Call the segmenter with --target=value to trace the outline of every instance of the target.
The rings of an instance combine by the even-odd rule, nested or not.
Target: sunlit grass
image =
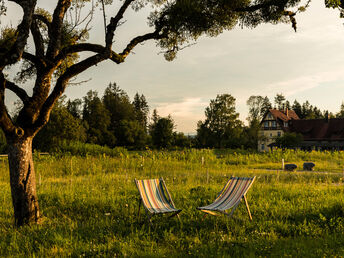
[[[148,150],[144,152],[120,153],[114,157],[103,155],[77,157],[65,155],[44,157],[36,156],[35,168],[37,175],[37,185],[41,211],[45,218],[43,224],[17,229],[13,227],[13,220],[7,161],[0,161],[0,256],[168,256],[181,256],[185,255],[202,256],[323,256],[344,254],[344,222],[343,153],[317,152],[280,152],[261,154],[229,151],[193,150],[162,152]],[[183,209],[180,223],[177,218],[153,217],[153,226],[148,224],[143,209],[138,219],[138,192],[134,183],[134,179],[152,178],[163,177],[177,207]],[[249,221],[245,205],[240,205],[232,218],[207,216],[202,222],[203,214],[194,208],[211,203],[231,175],[242,176],[258,176],[247,196],[254,221]],[[303,161],[312,161],[316,163],[315,172],[286,172],[280,170],[282,157],[287,162],[294,163],[302,168]]]

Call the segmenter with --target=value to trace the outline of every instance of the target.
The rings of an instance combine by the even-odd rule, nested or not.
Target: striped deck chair
[[[140,194],[141,200],[139,203],[139,207],[138,216],[140,215],[141,202],[145,208],[147,216],[149,221],[151,221],[151,217],[156,214],[160,214],[171,213],[171,217],[177,215],[179,219],[178,213],[183,210],[176,209],[170,194],[167,189],[166,185],[162,177],[159,179],[135,180],[135,182]]]
[[[231,177],[216,199],[212,204],[202,207],[198,207],[197,209],[202,211],[206,213],[205,216],[208,214],[214,215],[218,215],[218,213],[221,213],[231,217],[236,209],[240,203],[242,199],[244,199],[250,220],[252,220],[252,218],[246,197],[245,195],[254,182],[256,177],[251,178],[239,177]],[[232,209],[231,213],[227,213],[226,210],[230,209],[231,207]]]

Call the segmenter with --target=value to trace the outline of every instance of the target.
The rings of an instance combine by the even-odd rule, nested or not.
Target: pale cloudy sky
[[[325,9],[323,0],[314,0],[308,11],[297,15],[298,33],[293,32],[290,24],[282,24],[276,25],[266,24],[254,29],[235,29],[224,33],[216,38],[204,37],[198,40],[197,44],[180,52],[174,62],[166,62],[153,41],[137,47],[134,54],[128,57],[125,63],[118,65],[111,62],[105,62],[85,72],[78,80],[93,79],[80,86],[72,86],[67,89],[66,93],[69,98],[79,98],[85,95],[88,90],[95,89],[102,95],[105,88],[110,82],[115,82],[132,97],[137,92],[146,96],[151,109],[157,108],[159,115],[164,116],[171,114],[177,125],[177,130],[187,133],[195,132],[197,121],[204,118],[204,109],[217,94],[230,93],[236,98],[237,109],[242,120],[246,120],[247,112],[246,100],[252,95],[266,95],[272,100],[276,93],[283,93],[291,103],[296,99],[301,103],[308,100],[319,108],[337,112],[344,98],[344,27],[337,11]],[[137,13],[131,11],[125,15],[126,22],[119,30],[114,49],[120,51],[133,36],[150,31],[145,20],[148,9]],[[90,42],[102,43],[104,36],[101,15],[95,19]],[[55,1],[41,1],[46,9],[52,8]],[[13,18],[17,10],[11,7],[6,19]],[[107,13],[115,12],[118,5],[107,8]]]

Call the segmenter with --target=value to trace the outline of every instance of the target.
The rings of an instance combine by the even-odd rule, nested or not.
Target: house
[[[292,120],[293,122],[299,120],[298,115],[292,110],[285,109],[285,110],[270,109],[264,116],[261,123],[261,127],[259,131],[258,144],[258,151],[264,152],[265,151],[269,151],[271,147],[275,141],[276,137],[282,136],[286,132],[290,132],[289,124]]]
[[[258,144],[258,151],[268,151],[276,146],[275,141],[276,137],[282,136],[286,132],[301,134],[303,139],[296,148],[306,150],[344,150],[344,118],[332,118],[328,117],[324,119],[300,119],[293,110],[284,110],[270,109],[264,116],[261,123],[261,127],[259,131]]]
[[[344,150],[344,118],[331,118],[329,117],[325,119],[295,120],[289,121],[289,131],[297,133],[302,134],[303,140],[297,147],[306,150]]]

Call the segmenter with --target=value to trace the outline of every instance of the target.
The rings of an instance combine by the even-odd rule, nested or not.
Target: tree
[[[191,148],[192,146],[192,140],[189,136],[185,136],[185,134],[181,132],[177,133],[178,132],[174,132],[173,136],[174,138],[173,143],[174,141],[173,145],[177,147],[186,148]]]
[[[212,132],[206,124],[202,121],[198,121],[197,126],[197,133],[196,137],[197,147],[204,148],[208,147],[212,147],[216,146],[216,141],[213,136],[212,133]]]
[[[68,100],[66,106],[66,107],[70,114],[74,117],[78,119],[82,119],[82,107],[83,103],[81,99],[75,99],[73,100]]]
[[[268,97],[266,95],[265,98],[264,98],[261,110],[261,114],[265,115],[272,107],[272,105]]]
[[[309,101],[307,101],[303,103],[301,109],[301,114],[300,118],[303,119],[320,119],[326,117],[327,117],[326,111],[325,110],[324,114],[316,107],[310,104]]]
[[[123,90],[119,88],[116,83],[110,83],[108,87],[105,90],[102,100],[104,106],[108,111],[110,115],[110,123],[108,128],[111,133],[116,137],[119,142],[125,142],[125,139],[120,139],[123,134],[117,132],[121,126],[121,121],[125,120],[128,121],[133,121],[135,118],[135,114],[134,107],[131,102],[127,93]],[[110,145],[112,148],[114,143]]]
[[[265,101],[267,101],[261,96],[250,96],[246,103],[248,103],[247,104],[249,108],[249,115],[248,120],[250,124],[258,122],[260,122],[265,114],[266,110],[266,105],[267,105]]]
[[[336,115],[337,118],[344,118],[344,103],[343,101],[340,107],[340,110]]]
[[[229,138],[235,134],[238,128],[242,127],[242,122],[238,119],[239,115],[235,109],[235,98],[229,94],[223,94],[221,95],[217,95],[216,99],[210,101],[210,105],[206,108],[205,113],[206,118],[204,122],[198,124],[198,133],[208,135],[210,134],[213,139],[215,139],[217,148],[223,148],[225,141],[229,141]],[[201,129],[206,130],[206,133],[203,133]],[[235,137],[232,138],[234,141]]]
[[[249,124],[248,128],[245,128],[246,140],[246,141],[245,145],[250,148],[257,149],[258,139],[258,135],[260,128],[260,123],[265,115],[271,107],[272,106],[270,101],[266,95],[266,97],[258,96],[249,96],[251,97],[247,100],[247,104],[249,108],[249,116],[248,118]]]
[[[90,90],[84,98],[83,119],[87,124],[87,142],[94,143],[102,145],[108,145],[113,146],[116,140],[114,136],[110,133],[108,129],[111,123],[109,111],[106,109],[102,102],[99,98],[97,92]]]
[[[302,107],[300,103],[296,100],[294,100],[294,102],[292,106],[292,110],[298,115],[298,117],[302,119],[303,117],[302,111]]]
[[[296,147],[302,142],[303,138],[302,134],[292,133],[285,133],[284,135],[277,137],[275,142],[277,146],[284,149],[285,148],[291,148]]]
[[[285,22],[288,17],[296,30],[295,13],[288,9],[299,5],[299,0],[288,0],[278,1],[264,0],[254,1],[240,0],[234,1],[188,0],[162,1],[150,0],[122,0],[119,10],[106,21],[104,44],[95,44],[87,42],[91,21],[95,10],[90,1],[82,0],[56,0],[57,4],[52,14],[38,7],[36,0],[8,0],[21,8],[23,12],[18,12],[19,24],[16,28],[9,27],[3,29],[0,38],[0,125],[6,136],[8,148],[12,201],[14,209],[15,224],[19,226],[31,222],[37,222],[41,216],[37,199],[34,166],[32,158],[32,141],[34,137],[47,123],[54,105],[65,90],[71,79],[90,68],[106,60],[119,64],[123,63],[136,46],[149,40],[155,40],[164,51],[166,60],[171,60],[175,57],[177,52],[191,40],[196,40],[203,35],[215,36],[226,30],[234,28],[236,24],[248,27],[254,27],[261,23],[272,23]],[[142,35],[134,36],[119,53],[113,50],[114,38],[117,28],[123,23],[122,19],[130,6],[137,11],[146,5],[154,7],[148,18],[151,31]],[[5,89],[12,91],[22,100],[23,106],[15,122],[10,116],[5,105]],[[14,64],[22,64],[16,83],[5,73],[5,69]],[[32,94],[30,97],[24,88],[18,84],[30,79],[34,79]],[[83,20],[79,14],[86,13],[81,9],[86,7],[91,10]],[[0,9],[0,16],[6,12],[7,3],[3,1],[4,5]],[[70,8],[74,8],[75,17],[70,17],[66,15]],[[87,56],[79,60],[81,52],[88,52]],[[29,42],[33,42],[34,46],[29,48]]]
[[[158,114],[157,109],[154,109],[152,114],[151,121],[151,125],[152,125],[156,124],[160,117]]]
[[[145,146],[147,138],[147,135],[144,128],[140,122],[136,120],[129,121],[127,120],[121,120],[119,125],[117,134],[118,136],[117,141],[118,139],[117,145],[129,147],[133,147],[141,149]]]
[[[289,101],[287,99],[285,103],[285,108],[289,110],[290,110],[291,106]]]
[[[141,124],[145,131],[147,130],[148,124],[148,119],[149,107],[145,97],[142,93],[141,97],[137,92],[134,97],[134,100],[132,104],[133,104],[135,113],[136,120]]]
[[[154,145],[158,148],[168,148],[172,146],[174,138],[174,134],[173,131],[174,127],[174,123],[171,117],[169,116],[167,117],[163,117],[158,119],[156,123],[152,126],[151,133],[152,140]]]
[[[282,110],[285,108],[285,103],[286,99],[284,95],[282,93],[280,94],[276,94],[276,97],[274,98],[275,104],[277,107],[277,109]]]
[[[74,117],[68,110],[64,103],[64,98],[61,98],[52,110],[49,123],[40,131],[38,133],[33,142],[33,146],[38,149],[42,151],[49,151],[54,148],[58,148],[58,146],[63,140],[72,141],[80,141],[82,142],[86,140],[86,134],[85,129],[82,125],[80,119]]]

